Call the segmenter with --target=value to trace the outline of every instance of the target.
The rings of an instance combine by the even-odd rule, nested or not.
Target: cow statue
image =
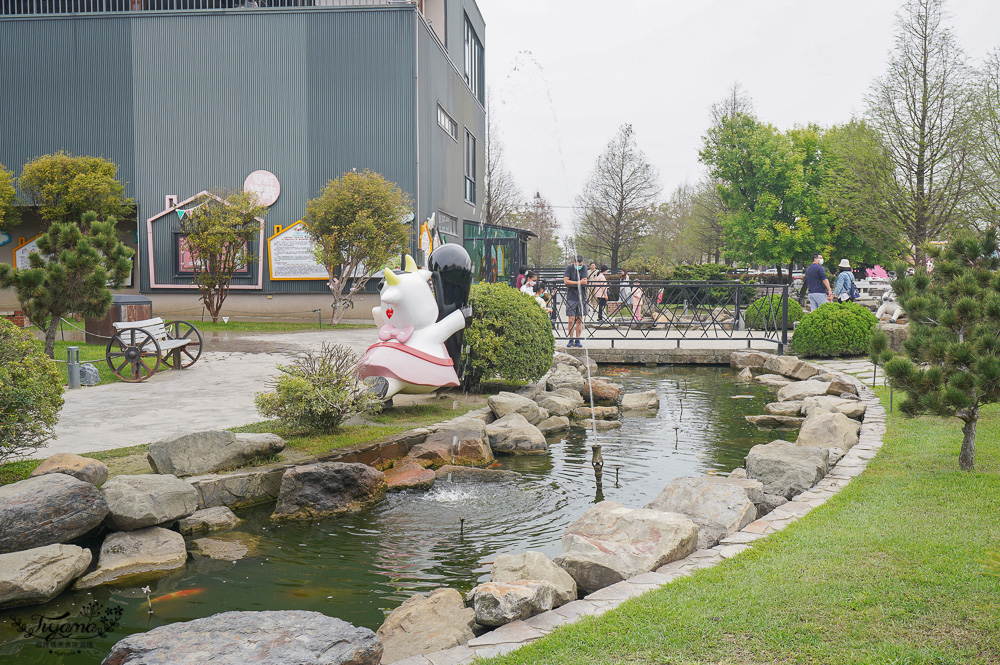
[[[895,323],[900,317],[904,316],[904,312],[902,306],[896,299],[895,294],[891,289],[883,294],[882,298],[882,302],[876,313],[876,317],[880,321],[884,315],[889,315],[889,323]]]
[[[468,312],[464,302],[442,315],[441,295],[433,292],[429,283],[433,276],[438,284],[441,276],[427,270],[419,269],[411,256],[405,255],[405,272],[398,275],[387,267],[384,272],[384,284],[380,291],[380,305],[371,310],[378,327],[379,341],[369,347],[359,363],[359,375],[364,378],[376,378],[369,382],[378,396],[387,404],[395,394],[425,394],[442,387],[460,386],[456,362],[445,344],[466,327]]]

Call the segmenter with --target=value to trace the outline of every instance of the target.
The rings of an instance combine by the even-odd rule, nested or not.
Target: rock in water
[[[97,569],[79,579],[74,586],[75,589],[86,589],[105,584],[137,583],[183,567],[187,559],[187,552],[183,536],[176,532],[159,527],[149,527],[135,531],[110,533],[105,539],[101,547]]]
[[[746,367],[740,371],[737,377],[737,381],[748,382],[753,382],[754,376],[750,368]]]
[[[214,531],[227,529],[235,526],[241,521],[227,506],[218,506],[197,511],[188,517],[179,520],[178,527],[181,533],[193,533],[201,531]]]
[[[534,401],[523,396],[508,392],[501,392],[496,395],[492,395],[487,398],[487,402],[497,419],[501,418],[510,413],[518,413],[522,415],[532,424],[537,424],[540,420],[541,411],[539,407]]]
[[[193,514],[199,507],[198,493],[191,484],[172,475],[142,474],[116,476],[106,483],[103,488],[109,508],[107,525],[117,530],[133,530],[170,522]]]
[[[247,611],[243,612],[227,612],[191,621],[174,623],[156,628],[149,632],[132,635],[116,643],[102,665],[269,665],[378,665],[383,655],[382,645],[371,630],[356,627],[341,620],[312,611]]]
[[[377,632],[384,648],[383,663],[391,663],[410,657],[465,644],[474,638],[475,610],[466,607],[462,595],[454,589],[445,588],[432,591],[429,595],[415,594],[389,614]]]
[[[554,606],[555,588],[549,581],[517,580],[510,582],[488,582],[477,586],[467,594],[466,601],[472,604],[475,614],[475,621],[481,625],[494,627],[530,617],[550,609]]]
[[[563,554],[553,560],[572,576],[583,593],[587,594],[639,574],[651,571],[672,561],[686,557],[696,549],[698,528],[689,518],[679,514],[642,509],[629,509],[616,502],[604,501],[592,507],[566,530],[562,539]]]
[[[861,423],[848,417],[842,413],[833,413],[825,411],[816,411],[807,417],[802,425],[796,444],[802,446],[815,446],[827,448],[836,447],[845,451],[849,450],[858,443]]]
[[[536,398],[537,404],[549,412],[550,416],[567,416],[576,408],[583,406],[584,401],[580,393],[566,388],[553,392],[544,392]]]
[[[384,499],[387,487],[385,476],[382,472],[364,464],[356,463],[326,462],[293,467],[282,476],[281,489],[273,516],[283,518],[313,518],[362,509]]]
[[[567,388],[582,393],[585,388],[586,383],[583,376],[579,370],[564,364],[556,364],[549,375],[546,384],[548,391],[554,391],[561,388]]]
[[[641,410],[658,408],[659,404],[659,398],[658,394],[654,389],[648,391],[633,393],[627,393],[622,396],[622,401],[621,406],[622,410]]]
[[[517,413],[511,413],[486,426],[490,444],[494,452],[515,455],[538,455],[545,454],[548,449],[544,436],[539,429],[530,423],[521,415]]]
[[[746,458],[746,470],[749,478],[762,481],[765,493],[779,495],[789,499],[807,490],[826,475],[828,469],[829,451],[825,448],[798,445],[782,440],[778,440],[768,444],[753,446]]]
[[[792,382],[778,390],[778,400],[783,402],[786,401],[801,401],[808,397],[826,394],[829,384],[820,381],[810,380]]]
[[[547,558],[543,553],[535,551],[528,551],[520,554],[502,554],[496,557],[491,572],[490,581],[503,583],[521,580],[533,580],[550,582],[555,588],[555,597],[553,607],[558,607],[577,599],[577,586],[575,580],[563,569]]]
[[[569,418],[565,416],[552,416],[547,419],[537,424],[538,429],[545,437],[557,432],[566,430],[569,428],[570,424]]]
[[[714,546],[721,540],[744,527],[757,518],[756,508],[744,489],[735,483],[713,481],[699,477],[682,477],[670,481],[655,499],[647,505],[647,509],[684,514],[698,525],[698,549],[708,549]]]
[[[415,462],[400,463],[385,471],[388,491],[400,491],[410,489],[428,489],[433,485],[436,476],[434,471],[426,468]]]
[[[582,407],[578,408],[573,411],[573,416],[578,419],[597,419],[604,420],[617,419],[619,415],[619,408],[610,406],[596,406],[592,409],[589,407]]]
[[[90,550],[71,545],[56,544],[19,552],[8,553],[0,555],[0,607],[6,607],[47,602],[59,594],[89,567],[92,557]]]
[[[802,403],[802,412],[808,416],[817,411],[827,411],[831,412],[842,413],[850,418],[857,420],[861,420],[866,412],[867,406],[864,402],[826,395],[806,398]]]
[[[765,414],[784,416],[797,417],[802,415],[804,402],[798,401],[788,401],[784,402],[776,402],[767,404],[764,408]]]
[[[749,415],[744,417],[748,422],[754,425],[759,429],[797,429],[802,426],[806,418],[789,416],[765,414],[766,415]]]
[[[284,449],[285,441],[274,434],[254,434],[238,435],[228,431],[206,431],[170,437],[150,444],[147,456],[150,465],[157,473],[181,476],[198,475],[242,466],[257,458],[268,457]]]
[[[589,389],[593,391],[594,402],[614,405],[617,404],[621,394],[621,389],[617,386],[609,382],[596,378],[592,378],[589,382]],[[589,392],[585,386],[584,392],[585,394]]]
[[[92,484],[61,473],[54,473],[31,478],[0,487],[0,553],[30,549],[47,545],[67,542],[83,535],[101,524],[108,512],[108,505],[101,491]]]
[[[109,471],[107,466],[101,461],[69,453],[58,453],[48,458],[32,471],[31,478],[52,473],[62,473],[97,486],[101,485],[108,479]]]
[[[495,459],[492,451],[484,436],[477,431],[465,429],[463,430],[444,430],[431,434],[422,443],[415,445],[409,452],[406,458],[424,466],[438,467],[447,464],[478,466],[490,465]]]

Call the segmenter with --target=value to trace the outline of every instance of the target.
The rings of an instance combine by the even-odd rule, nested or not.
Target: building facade
[[[262,228],[256,258],[237,275],[227,308],[248,314],[295,313],[330,307],[326,278],[297,266],[290,230],[328,181],[347,171],[370,169],[399,185],[413,200],[412,253],[417,257],[419,228],[433,215],[442,242],[463,242],[465,225],[481,223],[485,143],[484,22],[474,0],[286,0],[235,2],[204,0],[29,0],[3,3],[0,18],[0,163],[16,173],[32,158],[57,151],[105,157],[119,165],[119,176],[136,205],[136,220],[122,222],[138,248],[132,290],[153,297],[155,312],[179,312],[199,308],[179,223],[200,192],[251,186],[273,201]],[[28,216],[0,250],[0,262],[13,262],[15,251],[40,230]],[[10,292],[0,294],[0,311],[12,307],[17,301]]]

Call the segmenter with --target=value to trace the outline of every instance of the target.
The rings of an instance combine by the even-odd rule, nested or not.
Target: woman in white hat
[[[833,292],[834,297],[839,299],[841,302],[856,299],[857,289],[849,260],[844,257],[839,264],[839,273],[836,280]]]

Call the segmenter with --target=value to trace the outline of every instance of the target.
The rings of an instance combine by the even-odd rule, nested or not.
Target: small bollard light
[[[320,330],[322,330],[322,310],[320,309],[316,309],[312,310],[312,312],[317,313],[318,319],[318,325]]]
[[[80,387],[79,349],[75,346],[71,346],[67,348],[68,379],[68,387],[71,389],[76,389]]]

